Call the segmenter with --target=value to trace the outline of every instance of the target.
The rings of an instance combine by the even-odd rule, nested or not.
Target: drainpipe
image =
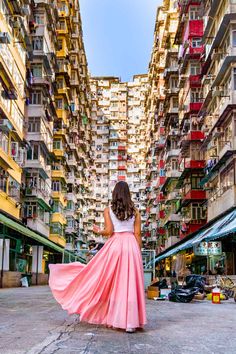
[[[38,267],[39,253],[39,247],[37,244],[37,251],[36,266],[36,285],[38,285]]]
[[[3,271],[4,265],[4,261],[5,245],[5,232],[3,235],[3,239],[2,254],[2,260],[1,269],[0,284],[0,288],[3,288],[3,284],[4,270]]]

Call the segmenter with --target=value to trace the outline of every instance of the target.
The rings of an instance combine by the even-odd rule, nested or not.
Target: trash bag
[[[186,276],[186,284],[185,288],[189,289],[192,288],[198,288],[200,292],[204,291],[204,287],[205,285],[206,279],[205,277],[200,275],[193,274],[191,275]]]
[[[27,277],[23,277],[20,279],[22,287],[29,287],[28,280],[28,278]]]
[[[195,292],[187,293],[183,293],[176,290],[174,290],[170,292],[168,296],[169,301],[174,302],[188,303],[192,301],[195,295]]]

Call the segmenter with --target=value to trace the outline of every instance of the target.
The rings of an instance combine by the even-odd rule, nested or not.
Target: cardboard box
[[[161,297],[168,297],[168,296],[171,291],[171,289],[160,289],[160,293]]]
[[[149,299],[153,299],[155,297],[159,297],[160,293],[159,289],[158,287],[150,286],[149,285],[147,292],[147,298]]]

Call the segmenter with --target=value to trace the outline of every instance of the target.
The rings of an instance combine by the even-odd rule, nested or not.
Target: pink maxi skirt
[[[137,241],[133,233],[125,232],[121,233],[114,233],[104,246],[92,259],[86,266],[78,262],[66,264],[50,264],[50,272],[49,285],[54,296],[58,303],[70,314],[80,314],[80,321],[85,321],[92,324],[100,324],[122,329],[143,327],[146,323],[146,316],[143,269],[141,254]]]

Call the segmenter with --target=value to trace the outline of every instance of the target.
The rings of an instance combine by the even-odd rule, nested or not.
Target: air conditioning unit
[[[0,43],[3,44],[10,44],[11,39],[9,34],[7,33],[9,32],[0,32]]]
[[[3,131],[8,131],[12,130],[13,126],[12,128],[12,125],[8,119],[0,119],[0,129]]]
[[[29,16],[30,14],[30,10],[29,5],[26,5],[22,7],[21,10],[23,15],[25,16]]]

